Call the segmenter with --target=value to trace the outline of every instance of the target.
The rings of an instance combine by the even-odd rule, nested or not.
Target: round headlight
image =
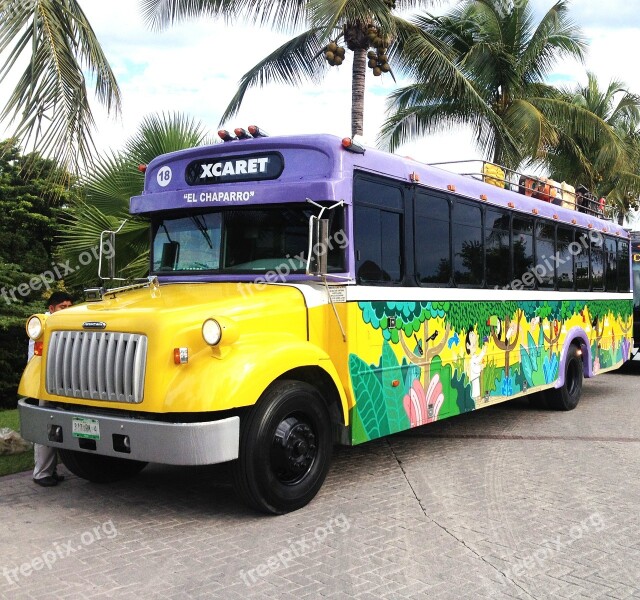
[[[203,323],[202,330],[202,334],[204,341],[208,344],[212,346],[216,345],[220,342],[222,334],[222,330],[220,324],[214,319],[208,319]]]
[[[26,328],[29,338],[35,341],[42,335],[43,330],[43,326],[42,322],[38,316],[32,316],[27,322]]]

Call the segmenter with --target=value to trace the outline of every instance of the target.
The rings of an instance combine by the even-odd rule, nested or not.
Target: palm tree
[[[568,1],[560,0],[536,23],[529,0],[466,0],[444,16],[420,15],[413,21],[425,36],[449,47],[453,53],[455,65],[466,75],[475,93],[482,98],[483,105],[480,111],[473,103],[475,99],[464,93],[453,95],[445,93],[431,69],[426,68],[419,47],[409,46],[401,56],[404,65],[413,64],[416,83],[397,90],[389,98],[389,108],[391,115],[383,125],[380,140],[393,149],[410,138],[428,133],[446,130],[456,126],[468,126],[473,130],[476,143],[483,155],[497,163],[515,169],[525,160],[536,161],[559,143],[561,124],[571,121],[591,142],[599,137],[618,149],[622,144],[608,126],[589,111],[568,101],[557,89],[544,81],[556,61],[563,57],[583,59],[586,43],[579,30],[568,16]]]
[[[150,115],[144,119],[135,134],[125,142],[123,150],[100,157],[89,175],[79,185],[83,200],[69,207],[66,226],[61,235],[60,253],[63,259],[69,259],[69,265],[78,265],[79,269],[66,281],[73,285],[92,285],[98,282],[96,261],[82,266],[77,258],[84,252],[90,251],[98,246],[101,232],[107,230],[117,230],[122,222],[126,221],[116,240],[116,269],[118,276],[130,279],[144,276],[148,271],[149,224],[145,219],[129,215],[128,210],[130,197],[140,193],[144,185],[144,175],[138,166],[147,164],[158,155],[207,143],[209,139],[202,124],[184,115],[178,114]]]
[[[120,107],[120,93],[115,77],[90,24],[76,0],[3,0],[0,4],[0,55],[4,55],[5,61],[0,67],[0,83],[4,83],[27,58],[28,62],[0,114],[0,119],[15,123],[15,136],[21,139],[23,145],[31,145],[41,153],[52,156],[63,166],[77,173],[82,165],[90,164],[94,148],[92,133],[94,122],[87,91],[86,73],[94,83],[96,96],[109,112],[119,113]]]
[[[564,132],[560,143],[549,155],[546,161],[554,179],[580,182],[600,197],[605,197],[612,213],[617,213],[621,223],[631,208],[637,208],[640,194],[640,96],[630,93],[622,81],[612,80],[604,90],[600,86],[594,73],[587,72],[587,85],[564,90],[566,99],[576,105],[590,111],[612,128],[624,145],[622,152],[610,147],[604,139],[587,139],[580,131],[569,128]]]
[[[352,54],[352,99],[351,118],[353,135],[362,134],[363,127],[365,78],[368,65],[375,77],[391,70],[396,55],[415,38],[420,38],[423,61],[428,63],[433,75],[443,93],[454,94],[461,90],[467,95],[468,102],[477,109],[481,99],[465,79],[457,66],[451,61],[449,49],[439,43],[434,43],[410,22],[395,15],[394,10],[406,10],[433,4],[437,0],[344,0],[340,2],[329,0],[199,0],[142,0],[143,11],[149,24],[155,28],[161,28],[182,20],[199,16],[224,16],[285,30],[305,29],[271,53],[241,77],[238,90],[221,117],[220,124],[224,123],[238,112],[245,94],[250,87],[276,82],[298,85],[305,81],[318,83],[330,68],[344,63],[347,48]]]

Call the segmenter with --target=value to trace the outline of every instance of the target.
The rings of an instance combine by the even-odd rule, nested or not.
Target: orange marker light
[[[175,365],[186,364],[188,361],[188,348],[184,347],[174,348],[173,355]]]

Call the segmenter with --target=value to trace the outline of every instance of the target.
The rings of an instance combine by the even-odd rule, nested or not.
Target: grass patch
[[[0,456],[0,476],[16,473],[33,469],[34,464],[33,455],[33,450],[15,455],[4,455]],[[0,410],[0,428],[7,427],[19,432],[19,414],[17,409],[11,410]]]

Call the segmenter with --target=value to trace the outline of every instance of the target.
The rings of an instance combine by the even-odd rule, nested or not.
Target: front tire
[[[282,514],[299,509],[311,501],[321,487],[330,466],[333,445],[330,416],[325,403],[315,388],[306,383],[297,381],[278,381],[267,390],[242,424],[239,456],[234,468],[234,487],[238,495],[250,506],[262,512],[274,514]]]
[[[131,477],[139,473],[148,464],[145,462],[123,459],[77,451],[60,449],[59,452],[60,459],[68,470],[79,477],[97,483],[110,483]]]
[[[546,397],[549,407],[555,410],[561,410],[566,411],[573,410],[578,404],[580,399],[583,381],[583,363],[581,353],[575,345],[571,345],[568,350],[566,359],[564,383],[561,388],[546,391]]]

